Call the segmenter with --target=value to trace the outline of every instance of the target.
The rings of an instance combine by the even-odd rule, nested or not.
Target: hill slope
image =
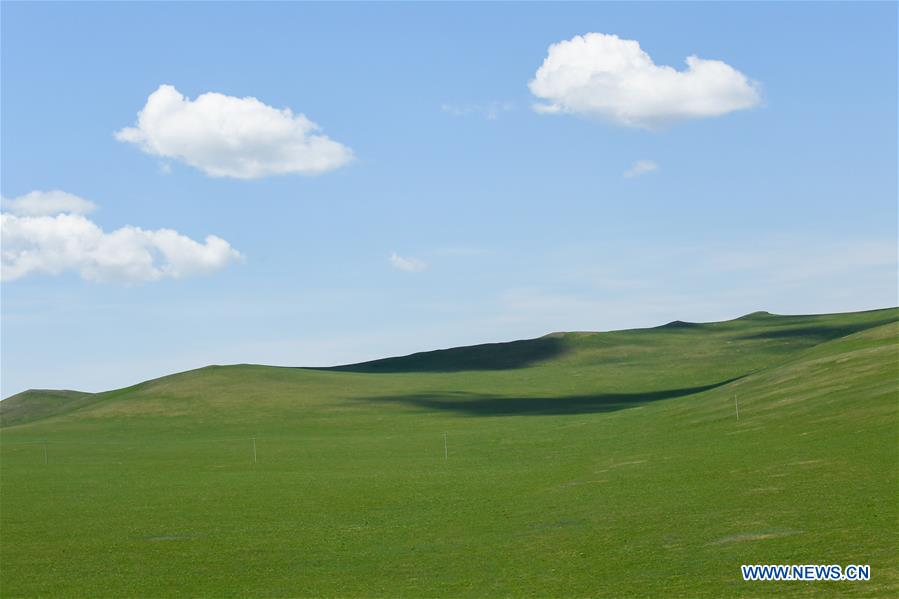
[[[2,467],[3,504],[0,582],[4,595],[403,596],[471,595],[750,596],[770,594],[889,596],[899,590],[897,538],[897,309],[861,313],[799,317],[756,314],[732,321],[605,333],[564,333],[537,340],[448,350],[331,369],[302,369],[256,366],[208,367],[89,397],[90,401],[39,419],[6,419],[38,396],[3,400]],[[874,577],[867,583],[748,583],[739,578],[742,563],[870,563]]]
[[[0,426],[11,426],[62,414],[76,410],[94,401],[96,394],[67,390],[53,390],[33,389],[11,396],[0,403]]]
[[[846,314],[803,316],[775,316],[763,311],[730,321],[700,324],[675,322],[655,328],[595,333],[555,333],[537,339],[454,348],[331,368],[289,368],[248,365],[212,366],[156,379],[123,389],[94,394],[65,391],[31,390],[0,402],[0,424],[6,427],[73,412],[76,419],[113,414],[163,414],[172,420],[193,413],[246,423],[257,419],[266,422],[268,408],[290,411],[308,404],[297,401],[296,392],[317,397],[343,388],[349,395],[375,401],[413,399],[446,391],[458,397],[543,397],[566,402],[565,397],[598,397],[623,393],[645,400],[695,392],[780,363],[806,348],[899,319],[899,309],[888,309]],[[209,414],[227,407],[227,413]]]

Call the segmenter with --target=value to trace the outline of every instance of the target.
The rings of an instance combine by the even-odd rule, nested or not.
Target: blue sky
[[[10,222],[27,223],[12,207],[30,192],[62,191],[94,203],[97,209],[74,220],[109,233],[130,225],[145,231],[172,230],[201,244],[212,234],[241,256],[221,252],[214,264],[189,262],[182,275],[133,278],[100,275],[76,260],[64,268],[28,271],[2,283],[2,397],[30,388],[108,389],[211,363],[333,364],[463,344],[531,337],[558,330],[603,330],[657,325],[671,320],[718,321],[760,309],[784,314],[848,311],[897,305],[897,16],[895,3],[434,4],[2,3],[2,193]],[[221,158],[214,139],[184,140],[191,127],[166,130],[191,156],[155,154],[115,133],[137,125],[137,114],[164,83],[177,89],[186,105],[211,92],[305,115],[332,141],[353,154],[335,158],[317,173],[211,176],[203,165]],[[592,32],[636,41],[654,63],[683,71],[688,55],[726,63],[728,80],[713,99],[752,105],[683,117],[686,100],[706,106],[708,97],[681,99],[681,86],[621,100],[625,110],[647,102],[649,116],[626,122],[597,105],[610,97],[594,88],[560,90],[550,101],[528,88],[553,45]],[[533,104],[559,101],[563,109],[553,114],[537,112]],[[161,247],[155,233],[139,234],[142,247]],[[4,270],[12,242],[4,224]],[[278,147],[251,147],[270,159]],[[625,176],[641,160],[644,172]],[[109,259],[123,257],[114,244]]]

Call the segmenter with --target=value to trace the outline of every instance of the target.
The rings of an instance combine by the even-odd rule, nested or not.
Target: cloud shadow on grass
[[[407,356],[395,357],[354,364],[333,367],[325,369],[346,372],[375,373],[448,372],[506,370],[528,367],[533,364],[561,356],[568,350],[563,339],[557,336],[546,336],[541,338],[501,343],[493,343],[416,353]]]
[[[608,393],[555,397],[522,397],[454,392],[367,397],[361,400],[405,405],[427,410],[447,411],[473,417],[496,416],[538,416],[582,414],[611,412],[635,407],[652,402],[691,395],[719,387],[743,377],[738,377],[715,383],[694,387],[635,393]]]
[[[788,340],[796,338],[806,338],[817,343],[831,340],[847,336],[865,330],[897,321],[895,317],[891,316],[876,321],[840,326],[814,324],[810,325],[770,330],[741,336],[740,339],[779,339]]]

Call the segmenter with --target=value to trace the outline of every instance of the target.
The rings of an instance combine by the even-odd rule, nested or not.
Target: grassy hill
[[[761,312],[723,323],[672,323],[658,328],[601,333],[556,333],[539,339],[436,351],[329,369],[280,368],[248,365],[207,367],[96,395],[32,390],[0,402],[0,485],[0,593],[4,596],[666,596],[699,597],[785,595],[895,596],[899,591],[897,398],[899,309],[848,314],[782,317]],[[740,564],[872,564],[871,582],[743,583]]]
[[[90,404],[98,398],[96,394],[67,390],[53,390],[33,389],[8,397],[0,406],[0,426],[10,426],[61,414],[76,410]]]

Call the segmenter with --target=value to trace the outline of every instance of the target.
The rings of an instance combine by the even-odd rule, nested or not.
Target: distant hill
[[[820,343],[899,320],[899,307],[855,313],[797,316],[782,316],[760,311],[729,321],[706,323],[673,322],[654,328],[601,332],[553,333],[534,339],[450,348],[327,368],[296,369],[247,365],[213,366],[151,380],[128,388],[96,394],[75,391],[31,390],[12,396],[0,402],[0,426],[7,427],[93,408],[107,410],[109,402],[134,400],[149,395],[173,393],[182,388],[209,385],[209,391],[233,376],[243,380],[252,373],[264,385],[270,376],[280,380],[294,376],[297,384],[304,384],[303,371],[385,374],[422,374],[526,371],[536,367],[550,374],[549,381],[572,385],[565,373],[574,369],[593,368],[591,377],[580,371],[577,375],[589,386],[577,385],[578,391],[589,395],[593,390],[589,382],[603,372],[616,376],[637,374],[635,381],[649,382],[654,379],[683,381],[690,388],[732,380]],[[717,378],[709,380],[711,372],[721,372]]]
[[[94,399],[94,394],[76,391],[32,389],[9,397],[0,402],[0,426],[10,426],[66,413],[89,404]]]

